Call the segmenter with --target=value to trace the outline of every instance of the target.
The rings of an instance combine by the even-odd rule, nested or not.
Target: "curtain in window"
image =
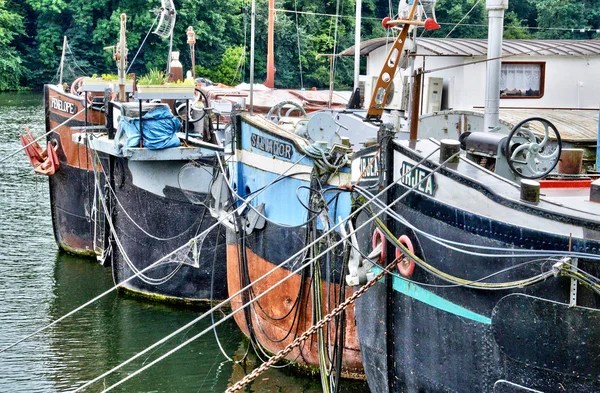
[[[502,64],[501,70],[500,89],[503,90],[530,90],[539,91],[541,86],[541,81],[542,73],[540,64]]]

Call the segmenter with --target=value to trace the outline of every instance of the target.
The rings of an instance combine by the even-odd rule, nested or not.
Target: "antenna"
[[[176,12],[174,4],[172,0],[161,0],[161,7],[158,9],[153,11],[159,18],[159,22],[156,28],[153,33],[158,35],[162,38],[168,38],[172,36],[172,32],[175,24]]]
[[[161,0],[161,7],[153,12],[159,17],[159,22],[154,32],[156,34],[163,38],[170,38],[168,59],[167,62],[167,72],[170,73],[171,63],[172,50],[173,38],[173,31],[175,24],[176,16],[176,12],[173,0]]]

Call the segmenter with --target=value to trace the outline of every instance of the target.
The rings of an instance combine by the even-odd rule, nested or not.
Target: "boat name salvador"
[[[290,144],[284,143],[258,135],[253,133],[250,138],[251,142],[251,146],[267,153],[271,154],[287,159],[292,159],[292,145]]]

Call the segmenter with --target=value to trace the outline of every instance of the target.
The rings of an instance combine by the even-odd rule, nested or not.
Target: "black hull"
[[[192,204],[178,188],[166,187],[164,197],[135,186],[126,159],[113,157],[114,163],[111,178],[120,206],[111,200],[112,217],[117,237],[121,243],[126,255],[121,250],[116,243],[115,239],[111,239],[112,253],[112,264],[114,280],[118,284],[135,275],[132,265],[140,272],[161,258],[177,249],[216,223],[204,205]],[[190,248],[173,256],[171,260],[149,269],[137,277],[122,284],[121,288],[133,293],[163,301],[191,303],[223,300],[227,298],[226,279],[226,266],[225,231],[219,226],[215,226],[204,238],[198,240],[198,256],[196,261]],[[203,199],[206,195],[196,195],[195,198]],[[142,229],[133,223],[132,218]],[[129,213],[130,219],[124,212]]]
[[[51,210],[55,239],[59,247],[63,250],[76,255],[90,257],[96,257],[102,248],[101,228],[103,228],[104,222],[99,223],[96,230],[93,218],[92,210],[97,209],[98,219],[103,221],[102,210],[101,206],[94,205],[94,174],[90,171],[63,165],[58,172],[49,178]],[[94,239],[95,232],[97,235],[95,244]]]
[[[53,142],[58,148],[57,152],[61,168],[53,175],[49,177],[49,189],[51,205],[51,213],[55,239],[58,246],[65,251],[82,257],[97,257],[102,253],[103,229],[102,208],[94,203],[95,189],[94,173],[90,168],[89,155],[85,146],[77,146],[71,139],[71,135],[76,132],[72,127],[81,127],[86,125],[84,113],[72,118],[70,114],[62,113],[51,107],[50,102],[51,97],[58,97],[72,103],[75,111],[82,110],[83,106],[81,100],[73,96],[68,96],[52,87],[47,85],[44,90],[46,115],[46,130],[56,129],[46,137],[47,142]],[[97,111],[90,109],[90,116],[88,125],[96,124],[103,115]],[[56,127],[64,123],[63,127]]]
[[[579,321],[588,318],[595,322],[600,298],[580,286],[577,301],[578,307],[569,310],[570,279],[558,277],[525,289],[486,291],[455,287],[448,287],[448,283],[416,267],[411,279],[424,285],[406,284],[405,280],[388,278],[377,284],[356,303],[357,324],[363,360],[371,392],[461,392],[526,392],[530,389],[546,392],[600,392],[600,367],[596,356],[600,351],[597,331],[587,331]],[[492,247],[553,250],[568,250],[570,238],[526,229],[459,210],[413,192],[393,209],[421,231],[449,240]],[[416,255],[442,271],[465,279],[476,280],[507,268],[518,267],[495,277],[490,281],[507,282],[540,274],[541,263],[517,266],[526,259],[506,258],[485,258],[450,250],[395,221],[390,227],[397,236],[404,234],[413,240]],[[573,239],[572,251],[594,252],[600,249],[597,241]],[[359,243],[362,250],[369,250],[374,226],[359,232]],[[579,260],[579,267],[596,277],[600,271],[597,262]],[[408,188],[396,186],[391,199],[395,199]],[[581,339],[573,344],[567,334],[580,335]],[[565,311],[558,320],[554,306]],[[364,213],[358,220],[357,227],[368,218]],[[560,353],[559,360],[552,360],[552,353]],[[583,356],[587,363],[578,360]]]

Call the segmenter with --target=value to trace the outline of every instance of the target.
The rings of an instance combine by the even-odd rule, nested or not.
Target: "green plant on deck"
[[[163,85],[167,83],[168,79],[167,75],[164,72],[157,69],[150,69],[148,73],[138,79],[138,85]]]
[[[169,84],[173,85],[182,86],[195,86],[195,81],[192,79],[186,79],[182,81],[170,82]]]
[[[101,76],[102,80],[109,81],[117,81],[118,79],[118,75],[112,74],[102,74]]]

